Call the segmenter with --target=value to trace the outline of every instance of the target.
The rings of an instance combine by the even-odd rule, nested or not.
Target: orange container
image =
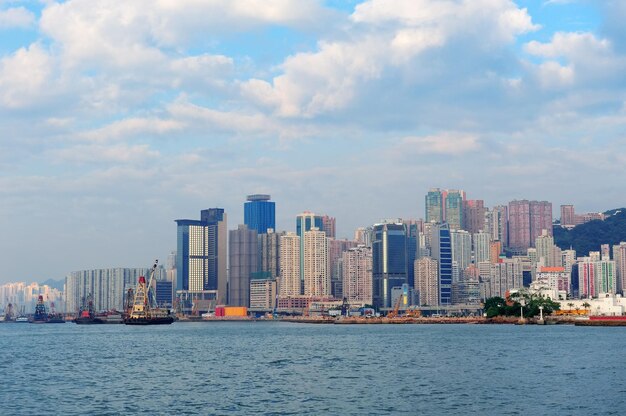
[[[231,317],[243,317],[247,316],[247,307],[239,307],[227,306],[225,307],[224,308],[224,315],[222,316]]]

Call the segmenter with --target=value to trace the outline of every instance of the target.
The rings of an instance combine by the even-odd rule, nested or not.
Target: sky
[[[73,270],[113,267],[146,267],[176,249],[176,219],[199,219],[201,209],[220,206],[227,211],[229,230],[243,222],[243,204],[247,194],[268,193],[277,204],[277,229],[294,231],[296,214],[306,210],[337,217],[337,236],[352,238],[355,227],[371,225],[383,218],[419,218],[424,216],[424,196],[430,187],[464,189],[469,199],[483,199],[488,207],[517,199],[550,200],[557,217],[559,204],[575,204],[577,212],[597,212],[626,205],[626,24],[626,2],[619,0],[365,0],[120,0],[0,1],[0,282],[60,279]]]

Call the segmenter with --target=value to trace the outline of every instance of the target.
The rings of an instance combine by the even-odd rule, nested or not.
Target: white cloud
[[[38,44],[33,44],[26,48],[21,48],[11,55],[5,57],[0,60],[0,103],[10,108],[18,108],[26,106],[36,99],[41,100],[41,97],[46,95],[51,89],[50,82],[54,65],[54,59]]]
[[[163,134],[172,132],[183,128],[183,124],[175,120],[152,118],[129,118],[114,122],[98,129],[90,130],[80,134],[80,138],[88,141],[101,142],[113,141],[117,140],[126,139],[130,136],[136,137],[143,135]]]
[[[130,145],[120,144],[112,146],[95,144],[69,147],[52,151],[50,153],[51,157],[58,162],[83,164],[87,163],[91,164],[95,163],[102,164],[134,163],[149,164],[161,154],[157,151],[153,150],[147,145]]]
[[[391,150],[392,155],[399,158],[414,157],[421,155],[435,154],[452,156],[457,155],[466,154],[480,149],[481,145],[479,138],[477,136],[465,133],[455,132],[443,132],[438,134],[425,136],[415,136],[402,138]]]
[[[0,10],[0,29],[17,28],[28,28],[34,25],[36,19],[34,14],[28,10],[22,7],[15,8],[9,8],[4,10]]]

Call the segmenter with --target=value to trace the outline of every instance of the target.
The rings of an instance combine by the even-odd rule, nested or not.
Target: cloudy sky
[[[518,198],[551,200],[555,206],[572,202],[580,212],[604,210],[626,205],[626,24],[626,1],[508,0],[121,0],[0,1],[0,282],[58,279],[70,271],[88,268],[149,266],[154,258],[164,259],[176,245],[175,218],[199,218],[199,210],[217,206],[227,209],[229,229],[242,222],[245,194],[269,193],[276,202],[278,229],[293,230],[295,214],[305,210],[336,216],[339,236],[352,236],[354,228],[391,217],[422,218],[424,195],[430,187],[460,188],[490,206]]]

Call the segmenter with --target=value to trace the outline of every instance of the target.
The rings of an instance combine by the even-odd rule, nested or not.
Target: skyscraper
[[[471,235],[466,230],[454,230],[450,232],[452,249],[452,262],[456,261],[461,272],[471,264]]]
[[[256,230],[258,234],[266,233],[268,229],[275,229],[275,203],[270,200],[270,195],[261,194],[247,195],[247,201],[244,205],[244,224],[250,229]]]
[[[302,283],[300,276],[300,242],[301,238],[294,233],[289,232],[280,237],[280,264],[279,291],[280,297],[297,296],[301,294]]]
[[[257,233],[255,229],[250,229],[245,225],[239,225],[238,229],[229,231],[229,289],[229,294],[228,305],[249,307],[250,301],[250,281],[253,273],[257,271],[258,259],[257,261],[258,248]]]
[[[463,207],[464,203],[464,192],[456,190],[448,190],[445,200],[445,211],[444,209],[445,220],[449,225],[451,230],[458,230],[463,229],[464,221],[464,211]]]
[[[286,233],[283,232],[277,233],[272,229],[268,229],[266,233],[258,234],[258,264],[257,273],[263,273],[265,278],[269,278],[274,279],[280,275],[280,237]]]
[[[218,303],[226,303],[227,293],[227,268],[226,264],[227,258],[227,216],[222,208],[212,208],[205,210],[201,210],[201,220],[192,220],[184,219],[176,220],[177,226],[177,281],[176,288],[181,291],[196,292],[212,291]]]
[[[438,261],[439,293],[439,305],[451,305],[452,273],[452,252],[450,230],[448,224],[441,224],[432,227],[431,248],[431,257]]]
[[[620,245],[613,245],[613,258],[616,264],[616,276],[618,294],[622,292],[623,296],[626,291],[626,242],[620,242]]]
[[[328,216],[329,215],[323,215],[325,216],[321,216],[322,225],[321,229],[325,232],[327,237],[332,238],[336,238],[336,218]]]
[[[500,205],[492,208],[486,215],[486,231],[490,232],[493,240],[501,241],[503,245],[508,246],[508,207],[505,205]]]
[[[490,261],[490,250],[491,234],[482,230],[481,232],[473,234],[473,243],[474,259],[474,263],[477,264],[481,262],[486,262]]]
[[[522,252],[528,248],[533,247],[536,237],[540,236],[544,229],[547,231],[548,235],[552,235],[552,204],[546,201],[540,201],[516,200],[510,202],[508,211],[509,219],[509,247],[515,250]]]
[[[312,230],[314,228],[323,231],[323,222],[322,217],[311,212],[306,211],[296,216],[296,233],[299,238],[300,236],[300,278],[303,285],[304,283],[304,257],[305,253],[304,240],[304,232]]]
[[[470,234],[474,234],[486,229],[485,224],[485,215],[488,210],[484,206],[484,200],[466,200],[464,203],[464,212],[463,216],[464,220],[463,229],[468,231]]]
[[[560,208],[561,212],[560,225],[565,228],[573,228],[576,224],[576,219],[575,210],[573,205],[561,205]]]
[[[359,245],[342,253],[343,281],[343,295],[349,303],[357,303],[372,304],[372,249],[363,245]]]
[[[314,227],[309,231],[305,231],[303,239],[304,241],[304,295],[309,296],[329,296],[331,292],[331,279],[329,267],[329,250],[328,239],[324,231],[318,229]]]
[[[440,223],[444,221],[445,192],[438,188],[430,189],[425,198],[425,222],[433,222]]]
[[[384,223],[374,225],[374,240],[372,245],[373,259],[373,305],[379,308],[387,308],[391,307],[391,289],[394,287],[400,287],[407,282],[408,278],[406,256],[407,258],[406,235],[405,225],[402,223]]]

